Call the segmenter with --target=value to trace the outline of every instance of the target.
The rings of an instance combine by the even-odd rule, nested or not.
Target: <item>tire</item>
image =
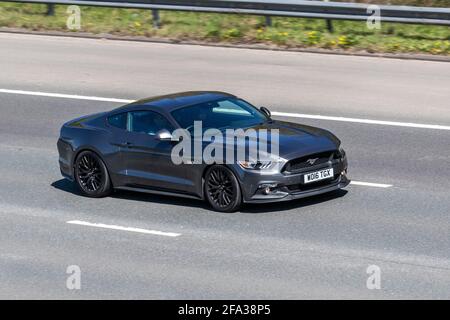
[[[94,198],[98,198],[108,196],[112,191],[112,186],[108,171],[102,159],[95,153],[91,151],[82,151],[77,157],[74,164],[75,180],[78,187],[83,195]]]
[[[213,165],[206,170],[204,187],[205,197],[214,210],[222,212],[234,212],[240,208],[242,201],[242,196],[238,180],[230,169],[224,166],[218,165]]]

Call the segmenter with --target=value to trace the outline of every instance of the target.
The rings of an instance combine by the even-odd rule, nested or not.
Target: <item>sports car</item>
[[[98,113],[71,120],[62,126],[57,144],[61,174],[76,184],[84,195],[90,197],[105,197],[117,189],[177,196],[206,200],[216,211],[231,212],[238,210],[242,203],[262,203],[283,201],[301,198],[333,191],[347,186],[350,182],[347,176],[347,157],[339,139],[329,131],[311,126],[272,119],[270,111],[264,107],[258,108],[238,97],[224,92],[199,91],[178,93],[139,100],[107,112]],[[202,156],[212,141],[219,142],[218,138],[211,139],[200,136],[201,141],[198,145],[198,134],[188,135],[193,132],[198,122],[201,126],[201,135],[213,129],[215,135],[233,130],[265,132],[255,140],[250,135],[239,144],[262,150],[271,157],[251,157],[251,151],[244,152],[244,158],[225,161],[223,153],[237,150],[239,143],[234,146],[227,145],[222,151],[218,149],[210,154],[218,156],[212,161],[203,161],[194,154],[198,150]],[[183,143],[189,146],[180,153],[185,161],[174,160],[174,149]],[[268,144],[277,154],[266,151]],[[176,135],[177,130],[182,130],[186,135]]]

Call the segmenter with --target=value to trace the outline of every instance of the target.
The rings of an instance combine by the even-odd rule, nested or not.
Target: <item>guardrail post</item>
[[[265,26],[267,27],[271,27],[272,25],[272,21],[271,16],[265,16]]]
[[[333,33],[334,29],[333,27],[332,20],[328,19],[326,21],[327,26],[327,30],[331,33]]]
[[[47,4],[47,10],[46,15],[49,16],[54,16],[55,12],[55,5],[53,4]]]
[[[159,29],[160,27],[160,19],[159,10],[157,9],[152,9],[152,16],[153,26],[155,29]]]
[[[326,19],[326,21],[327,29],[329,33],[333,33],[334,29],[333,28],[332,20],[328,19]],[[322,0],[325,2],[329,2],[329,0]]]

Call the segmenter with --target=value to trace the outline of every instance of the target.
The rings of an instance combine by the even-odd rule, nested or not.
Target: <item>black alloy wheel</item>
[[[215,210],[223,212],[231,212],[235,211],[240,207],[242,200],[241,192],[238,181],[231,170],[224,166],[214,165],[208,169],[205,175],[205,195],[209,203]]]
[[[84,195],[91,197],[103,197],[107,195],[111,192],[111,183],[107,169],[105,165],[98,155],[90,151],[84,151],[79,154],[75,162],[75,175],[78,186]]]

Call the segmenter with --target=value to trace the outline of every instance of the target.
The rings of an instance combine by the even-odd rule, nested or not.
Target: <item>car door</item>
[[[192,181],[186,179],[186,171],[184,165],[175,165],[171,159],[171,152],[175,142],[159,140],[157,134],[160,130],[165,129],[173,133],[174,127],[165,116],[157,112],[145,110],[143,111],[133,111],[128,113],[128,127],[125,158],[127,169],[128,185],[141,188],[155,189],[165,191],[176,191],[186,193],[190,193],[193,188]]]
[[[124,157],[124,153],[126,150],[126,144],[125,144],[127,133],[127,128],[128,116],[127,112],[120,112],[108,116],[106,120],[106,125],[110,133],[108,151],[103,154],[105,160],[108,166],[110,176],[115,186],[119,187],[125,185],[127,178],[126,165]]]

